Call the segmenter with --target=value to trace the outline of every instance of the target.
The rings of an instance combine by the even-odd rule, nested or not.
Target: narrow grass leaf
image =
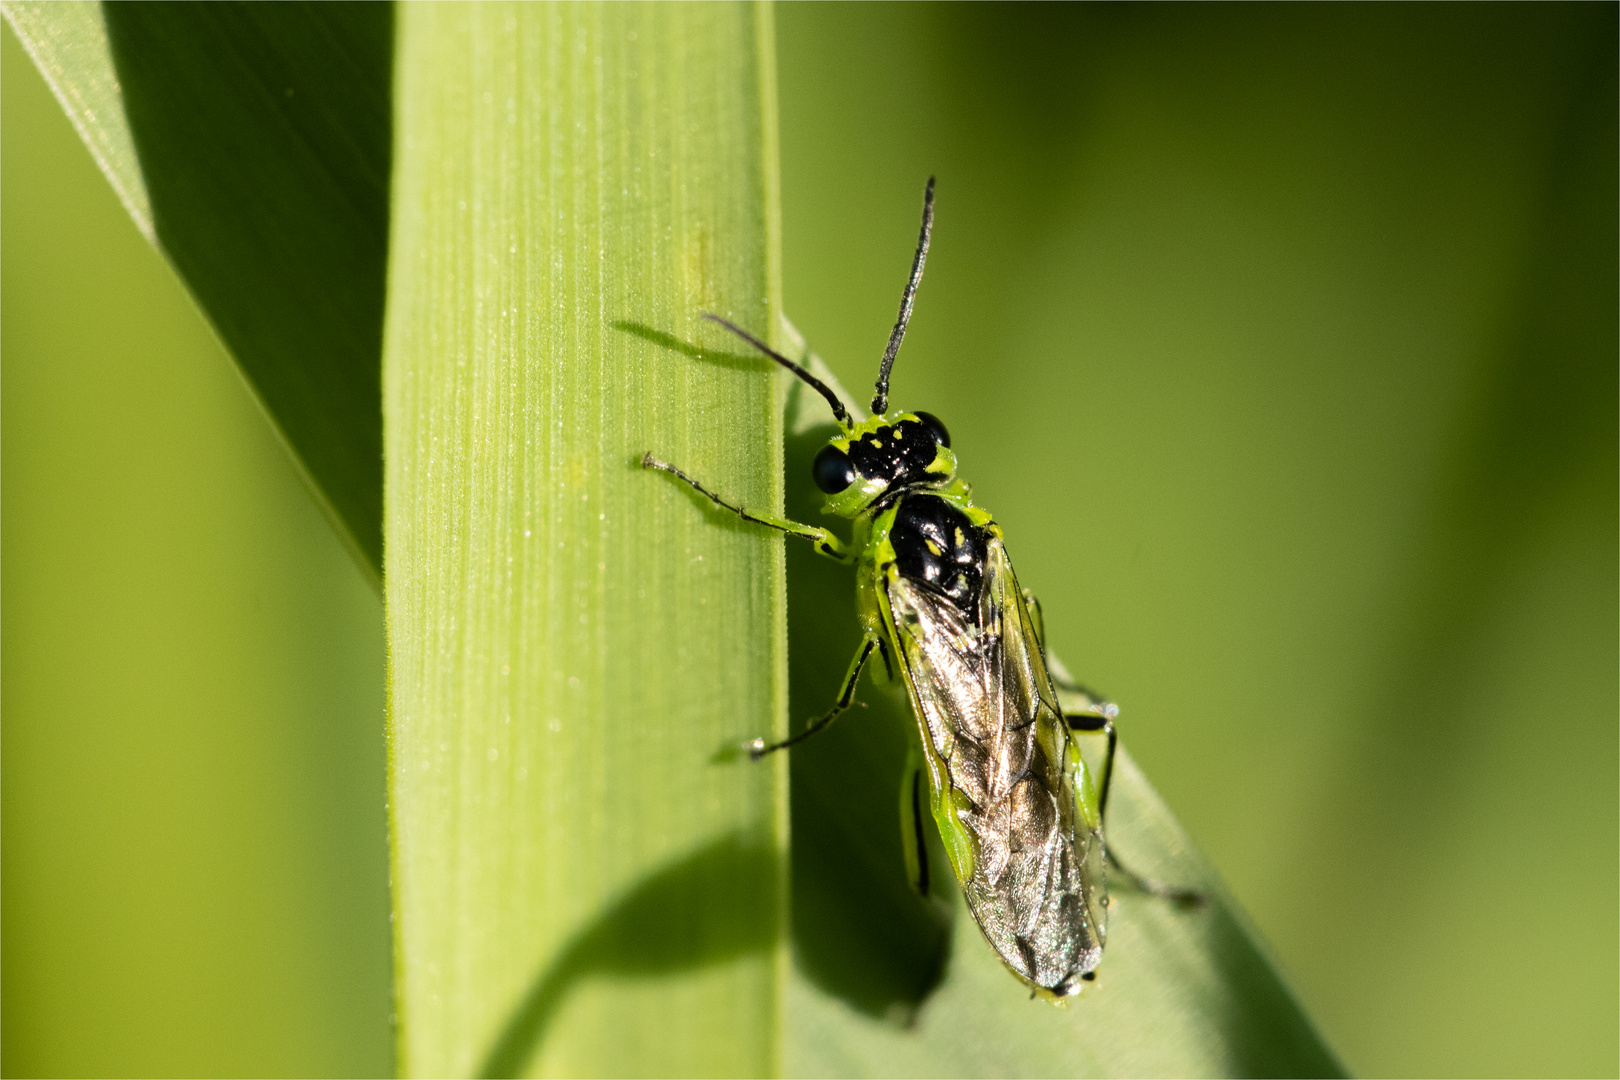
[[[778,1071],[786,761],[752,765],[737,747],[780,724],[785,697],[782,539],[715,509],[672,477],[640,467],[649,450],[751,507],[781,505],[781,381],[699,314],[713,310],[763,333],[779,318],[773,76],[769,8],[742,5],[424,4],[402,6],[396,89],[399,132],[385,368],[391,767],[400,1059],[407,1074],[767,1075]]]

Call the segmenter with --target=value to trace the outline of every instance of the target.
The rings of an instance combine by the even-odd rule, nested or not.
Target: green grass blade
[[[379,374],[388,212],[392,6],[385,4],[8,4],[4,9],[139,226],[160,245],[236,359],[341,532],[374,574],[381,565],[381,428]]]
[[[752,506],[781,505],[781,382],[698,315],[710,309],[757,329],[775,325],[779,304],[772,47],[768,8],[739,5],[404,5],[395,81],[399,131],[385,373],[391,756],[400,1060],[407,1074],[768,1074],[778,1070],[785,761],[756,766],[723,751],[780,724],[785,695],[782,539],[716,512],[669,477],[639,468],[651,450]]]

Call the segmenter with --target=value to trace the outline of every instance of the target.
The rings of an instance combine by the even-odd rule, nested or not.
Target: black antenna
[[[870,409],[875,416],[886,412],[889,376],[902,341],[912,312],[916,291],[920,282],[929,245],[933,218],[933,201],[935,178],[931,175],[926,185],[921,230],[909,280],[902,297],[898,318],[883,356],[875,393]]]
[[[772,349],[763,342],[727,319],[712,313],[704,312],[702,317],[721,326],[748,343],[807,383],[827,400],[839,424],[847,430],[851,425],[847,408],[832,390],[803,367]]]

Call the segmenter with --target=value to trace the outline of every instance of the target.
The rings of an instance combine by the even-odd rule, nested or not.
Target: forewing
[[[936,790],[936,814],[950,814],[970,839],[974,854],[972,872],[962,884],[969,906],[987,937],[1010,967],[1032,983],[1061,993],[1072,991],[1076,977],[1096,966],[1102,943],[1101,842],[1085,832],[1076,844],[1072,754],[1022,594],[999,539],[989,543],[978,610],[967,614],[942,595],[895,572],[887,576],[886,589],[892,629],[924,735],[934,757],[934,777],[961,795]]]

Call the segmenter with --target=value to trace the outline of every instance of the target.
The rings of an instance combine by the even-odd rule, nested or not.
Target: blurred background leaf
[[[0,663],[0,935],[6,944],[0,986],[5,1028],[0,1067],[6,1075],[384,1075],[391,1072],[390,979],[382,721],[384,647],[380,599],[306,494],[282,446],[179,281],[133,225],[9,30],[0,42],[0,276],[0,349],[5,361],[0,426],[0,559],[5,566]]]
[[[376,3],[194,4],[44,4],[13,0],[5,8],[141,229],[158,243],[238,363],[310,482],[312,492],[366,567],[380,577],[382,505],[380,371],[391,147],[392,5]]]

